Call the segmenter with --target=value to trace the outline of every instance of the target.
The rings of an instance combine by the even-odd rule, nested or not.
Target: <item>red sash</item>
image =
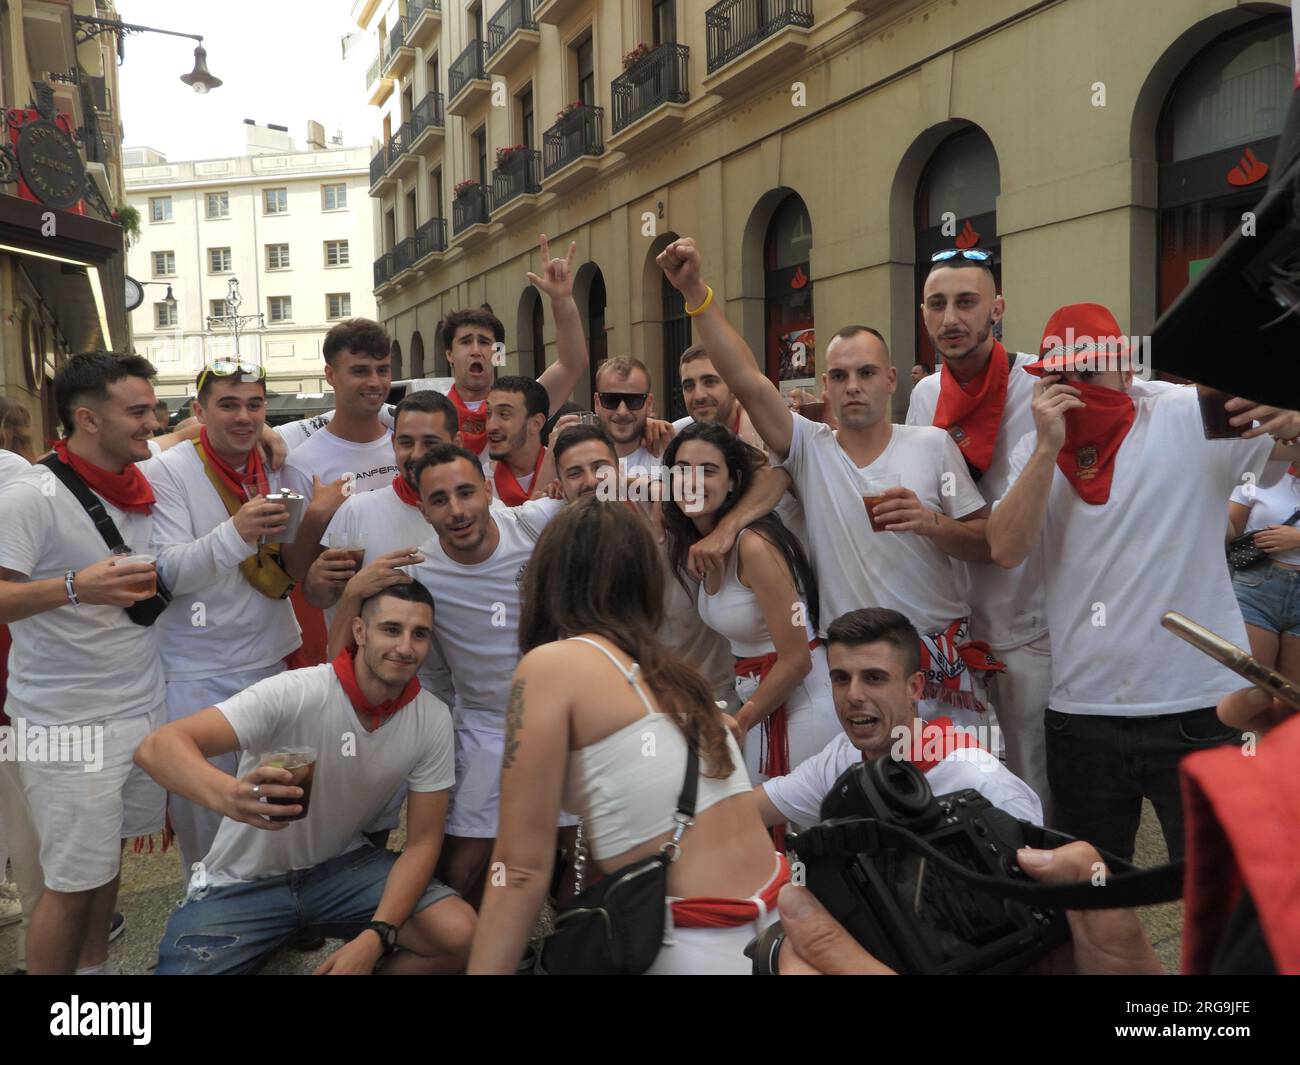
[[[464,447],[481,456],[487,444],[486,423],[486,403],[477,412],[469,409],[459,395],[454,384],[447,395],[456,407],[458,412],[459,429]]]
[[[400,473],[393,478],[392,486],[398,497],[402,502],[410,506],[418,508],[420,500],[417,493],[412,489],[403,476]]]
[[[206,427],[199,433],[203,452],[215,474],[241,504],[247,499],[244,484],[256,477],[260,494],[266,491],[259,486],[268,484],[260,447],[254,446],[249,452],[247,458],[246,472],[242,474],[234,467],[219,456],[211,444]]]
[[[495,460],[493,479],[497,496],[507,507],[516,507],[527,501],[531,496],[531,492],[522,488],[506,460]],[[537,478],[546,454],[546,448],[541,447],[533,471],[532,489],[537,489]]]
[[[135,463],[131,463],[120,473],[115,473],[97,466],[71,453],[66,440],[60,440],[53,443],[53,449],[57,456],[77,474],[93,491],[111,504],[125,511],[150,514],[155,499],[150,483]]]
[[[981,744],[973,736],[956,728],[950,718],[940,717],[927,722],[922,722],[919,736],[914,736],[912,749],[905,752],[907,759],[921,771],[927,773],[960,748],[981,748]],[[867,753],[863,752],[862,761],[869,761]],[[937,757],[929,756],[937,753]]]
[[[370,704],[359,687],[355,675],[354,651],[344,650],[333,660],[332,667],[358,716],[369,718],[371,730],[379,727],[380,723],[414,700],[421,690],[418,678],[413,676],[396,698],[374,705]]]
[[[933,421],[935,426],[946,430],[958,446],[967,462],[980,471],[986,471],[991,461],[997,434],[1005,406],[1009,375],[1009,361],[1004,345],[995,341],[982,376],[962,385],[946,365],[940,376],[940,393]]]
[[[785,854],[778,851],[779,869],[755,899],[739,899],[716,897],[695,897],[671,902],[673,925],[679,928],[728,928],[739,927],[756,922],[766,914],[775,911],[780,888],[789,880],[790,874]]]

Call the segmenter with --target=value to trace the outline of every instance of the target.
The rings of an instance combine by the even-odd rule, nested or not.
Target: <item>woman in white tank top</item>
[[[756,783],[785,774],[822,749],[839,732],[825,652],[816,637],[817,592],[814,574],[800,544],[773,513],[751,524],[738,537],[721,574],[709,574],[699,587],[696,606],[704,623],[727,638],[736,659],[736,686],[743,705],[729,725],[743,741],[750,778]],[[665,455],[665,464],[681,472],[687,493],[664,506],[669,554],[679,575],[683,573],[689,547],[710,532],[748,488],[764,457],[721,425],[696,422],[674,438]]]
[[[655,636],[662,608],[663,565],[645,523],[626,506],[585,496],[548,524],[526,569],[519,642],[525,654],[515,673],[509,704],[501,780],[499,827],[469,967],[471,973],[514,973],[537,923],[552,872],[554,824],[561,808],[583,817],[593,871],[603,875],[652,855],[672,836],[673,817],[686,769],[687,735],[695,736],[701,764],[695,818],[680,840],[680,856],[667,870],[671,909],[663,947],[649,973],[749,973],[752,964],[742,953],[751,939],[776,917],[775,895],[789,873],[764,830],[738,748],[724,726],[705,680],[685,663],[671,658]]]

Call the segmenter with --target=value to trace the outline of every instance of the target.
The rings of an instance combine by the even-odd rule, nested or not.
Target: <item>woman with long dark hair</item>
[[[737,689],[743,704],[729,724],[744,746],[749,773],[755,784],[786,773],[824,747],[839,732],[825,652],[816,636],[818,597],[814,574],[801,544],[774,513],[751,522],[739,535],[721,573],[710,573],[698,588],[697,607],[704,622],[729,640],[736,660]],[[719,424],[700,422],[678,433],[664,455],[670,469],[673,500],[664,504],[668,552],[677,579],[684,582],[689,547],[712,531],[749,487],[756,470],[766,464],[765,456]]]
[[[788,874],[763,827],[737,747],[721,721],[707,683],[694,669],[668,655],[654,633],[661,619],[663,567],[647,525],[629,507],[587,496],[572,504],[546,527],[526,569],[519,637],[524,656],[516,670],[509,702],[501,779],[499,826],[469,971],[514,973],[537,923],[552,871],[554,827],[560,807],[583,818],[590,856],[601,875],[653,856],[673,837],[674,813],[686,772],[688,743],[700,756],[695,818],[681,837],[679,857],[667,870],[673,928],[649,973],[749,973],[751,965],[742,950],[775,916],[775,896]]]

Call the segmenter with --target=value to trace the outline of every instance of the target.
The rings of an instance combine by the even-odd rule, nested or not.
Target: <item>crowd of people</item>
[[[160,437],[151,363],[138,356],[91,352],[66,359],[53,384],[64,436],[40,459],[21,406],[0,404],[0,622],[7,627],[7,734],[59,737],[65,757],[0,757],[0,833],[21,898],[27,972],[105,973],[123,844],[138,837],[174,835],[187,887],[159,945],[158,973],[250,973],[279,948],[326,935],[343,939],[320,973],[514,973],[526,964],[544,906],[562,911],[592,881],[670,848],[667,931],[649,973],[749,973],[746,945],[785,909],[794,945],[810,904],[792,878],[783,834],[811,826],[838,777],[861,761],[901,757],[924,771],[936,795],[971,787],[1011,816],[1054,827],[1122,860],[1132,859],[1143,798],[1154,804],[1171,857],[1185,848],[1178,765],[1188,753],[1239,742],[1241,721],[1215,712],[1242,682],[1159,625],[1173,609],[1300,677],[1299,414],[1238,399],[1225,403],[1233,433],[1209,439],[1196,388],[1140,379],[1111,312],[1096,303],[1063,305],[1046,324],[1037,353],[1009,352],[997,338],[1004,308],[986,252],[952,250],[933,257],[921,309],[939,372],[914,372],[905,422],[891,421],[899,379],[883,335],[869,325],[844,325],[825,344],[819,397],[785,397],[728,320],[691,238],[669,244],[657,264],[685,301],[697,343],[679,356],[686,418],[659,420],[647,366],[624,355],[597,366],[592,412],[562,413],[590,360],[572,293],[574,247],[554,258],[542,237],[542,272],[528,278],[550,301],[558,358],[537,380],[494,372],[506,330],[485,307],[452,312],[439,327],[455,381],[449,392],[412,391],[390,408],[390,340],[379,323],[355,318],[331,329],[322,350],[336,408],[328,417],[269,428],[264,368],[237,360],[208,364],[197,377],[193,420]],[[1246,531],[1263,563],[1230,572],[1223,544]],[[699,785],[689,823],[676,810],[696,752]],[[72,737],[97,752],[95,767],[66,755]],[[1025,871],[1045,879],[1048,859],[1032,858]]]

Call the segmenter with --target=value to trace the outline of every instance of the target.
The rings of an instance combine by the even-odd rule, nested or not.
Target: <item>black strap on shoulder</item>
[[[100,501],[79,476],[65,463],[55,455],[51,454],[38,461],[40,464],[48,468],[73,495],[91,519],[110,551],[122,546],[124,542],[113,521]]]
[[[683,785],[677,802],[677,812],[688,820],[693,818],[696,809],[699,773],[699,757],[694,743],[688,740],[686,770]]]
[[[891,847],[919,853],[949,876],[985,890],[996,896],[1049,907],[1074,910],[1127,908],[1174,900],[1182,897],[1184,867],[1182,861],[1148,870],[1139,870],[1122,860],[1099,850],[1109,872],[1088,881],[1053,885],[977,873],[956,862],[905,828],[868,817],[827,821],[796,836],[794,848],[803,858],[834,854],[875,853],[885,841]],[[1074,840],[1068,836],[1021,820],[1020,825],[1029,846],[1049,849]]]

